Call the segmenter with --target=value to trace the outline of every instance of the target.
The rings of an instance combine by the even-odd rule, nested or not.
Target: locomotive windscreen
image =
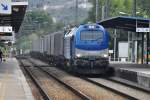
[[[99,31],[95,31],[94,30],[90,31],[82,31],[80,34],[80,40],[84,40],[82,41],[89,40],[102,40],[103,36],[103,33]]]

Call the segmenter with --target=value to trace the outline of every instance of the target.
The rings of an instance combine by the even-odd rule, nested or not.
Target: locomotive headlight
[[[89,29],[94,29],[95,28],[92,24],[91,26],[90,24]]]
[[[108,55],[106,54],[104,54],[104,57],[108,57]]]
[[[81,57],[81,54],[78,54],[75,56],[80,57]]]

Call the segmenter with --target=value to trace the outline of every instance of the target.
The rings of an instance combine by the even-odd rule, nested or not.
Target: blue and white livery
[[[93,74],[97,73],[97,74],[105,72],[109,63],[108,60],[108,46],[109,38],[108,33],[101,25],[95,24],[84,24],[86,25],[81,25],[77,28],[78,27],[73,28],[68,32],[64,35],[64,56],[67,60],[67,66],[72,66],[70,67],[74,69],[73,70],[78,72],[81,73],[93,73]]]

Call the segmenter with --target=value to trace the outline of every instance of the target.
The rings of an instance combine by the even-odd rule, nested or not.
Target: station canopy
[[[122,29],[126,31],[129,31],[136,32],[136,28],[138,27],[143,28],[149,28],[150,26],[150,19],[143,18],[139,17],[135,17],[123,16],[117,16],[119,17],[114,17],[104,20],[102,20],[102,21],[97,24],[99,24],[106,28],[107,28]]]
[[[18,1],[14,1],[13,3],[12,1],[12,14],[7,15],[5,14],[0,14],[0,26],[12,26],[14,32],[17,33],[18,32],[24,17],[25,13],[28,3],[29,2],[24,1],[26,2],[22,1],[24,2],[20,1],[22,2]],[[3,34],[6,36],[13,35],[11,33],[7,33]]]

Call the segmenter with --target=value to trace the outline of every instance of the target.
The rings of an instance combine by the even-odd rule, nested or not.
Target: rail
[[[28,67],[25,67],[23,63],[20,61],[22,63],[20,64],[24,66],[23,67],[26,72],[32,80],[37,87],[44,100],[51,100],[51,99],[48,95],[42,88],[40,84],[39,85],[38,81],[34,76],[27,68]]]
[[[49,76],[56,80],[58,82],[63,85],[70,90],[75,94],[81,98],[81,99],[86,100],[90,100],[92,99],[80,91],[74,88],[67,83],[66,83],[55,76],[47,71],[44,70],[40,67],[36,65],[32,62],[29,60],[27,60],[33,64],[33,66],[37,67],[37,68],[45,73]]]
[[[136,93],[136,92],[144,94],[146,98],[149,98],[149,94],[145,91],[142,90],[138,88],[127,85],[125,85],[119,82],[112,80],[113,79],[101,78],[101,79],[105,81],[105,80],[109,81],[106,83],[111,82],[115,84],[117,84],[117,86],[120,85],[123,87],[133,89],[131,90],[136,90],[135,91],[136,96],[129,93],[125,93],[128,91],[123,91],[119,89],[113,87],[113,84],[110,85],[112,86],[103,83],[101,82],[96,81],[90,78],[87,78],[83,77],[81,78],[87,81],[92,83],[101,87],[103,87],[109,90],[114,92],[115,93],[119,94],[129,99],[130,100],[134,100],[143,99],[143,97],[137,94]],[[131,92],[133,93],[134,91]]]
[[[91,98],[84,94],[80,91],[74,88],[68,84],[64,82],[52,74],[51,74],[47,71],[43,70],[43,69],[39,67],[37,67],[48,75],[53,78],[57,81],[62,84],[67,88],[71,90],[73,92],[84,100],[91,100]]]

